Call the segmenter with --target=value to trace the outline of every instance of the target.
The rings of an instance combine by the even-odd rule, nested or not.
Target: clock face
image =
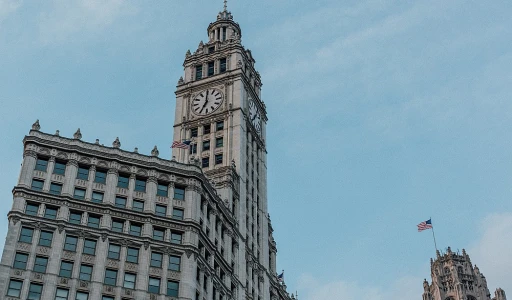
[[[251,124],[253,125],[259,135],[261,132],[261,117],[257,107],[254,101],[250,101],[249,104],[249,112]]]
[[[196,95],[192,102],[192,109],[196,115],[206,115],[210,114],[216,110],[220,107],[223,100],[222,92],[216,89],[209,89],[202,91]]]

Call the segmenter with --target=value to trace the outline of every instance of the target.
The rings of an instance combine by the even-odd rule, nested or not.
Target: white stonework
[[[461,254],[452,252],[450,246],[446,253],[442,255],[438,250],[436,260],[431,260],[431,270],[432,282],[430,285],[425,278],[423,285],[424,287],[423,300],[491,300],[491,296],[488,288],[486,279],[477,266],[473,266],[469,256],[464,249]],[[499,287],[495,292],[494,296],[492,300],[506,300],[505,292]]]
[[[176,93],[176,120],[174,128],[174,141],[191,140],[197,151],[173,148],[173,160],[161,159],[156,145],[150,155],[122,150],[119,137],[108,147],[83,141],[80,129],[70,138],[43,133],[38,120],[24,139],[24,158],[18,182],[13,191],[13,205],[8,215],[9,221],[7,237],[0,265],[0,299],[59,299],[214,300],[286,300],[295,299],[278,280],[276,270],[276,246],[268,213],[266,179],[266,109],[260,94],[261,82],[250,51],[241,46],[241,30],[226,8],[208,28],[209,40],[192,53],[188,50],[185,61],[185,75],[179,81]],[[198,68],[202,73],[196,76]]]

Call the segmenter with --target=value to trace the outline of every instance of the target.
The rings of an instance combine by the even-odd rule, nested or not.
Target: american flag
[[[421,223],[417,225],[418,229],[418,233],[419,232],[429,229],[432,229],[432,223],[430,218],[429,220],[422,222]]]
[[[278,280],[278,282],[281,282],[281,284],[284,280],[284,269],[283,272],[277,276]]]
[[[174,141],[171,147],[171,148],[175,148],[188,149],[191,142],[192,141],[185,141],[181,142],[177,141]]]

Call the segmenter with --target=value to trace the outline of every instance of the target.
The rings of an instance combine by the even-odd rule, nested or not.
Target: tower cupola
[[[217,18],[215,22],[209,24],[207,31],[208,31],[209,41],[212,42],[220,41],[222,42],[231,39],[241,39],[241,30],[239,24],[233,21],[232,13],[227,10],[227,0],[224,0],[224,10],[218,13]]]

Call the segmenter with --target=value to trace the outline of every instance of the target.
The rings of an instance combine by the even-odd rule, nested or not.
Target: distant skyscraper
[[[85,300],[288,300],[296,298],[288,294],[276,271],[276,246],[268,213],[267,190],[266,131],[267,113],[260,92],[262,84],[251,53],[241,45],[241,30],[226,7],[208,27],[208,43],[201,42],[195,53],[187,52],[184,64],[185,71],[177,86],[173,160],[161,159],[157,147],[148,155],[139,154],[137,148],[133,151],[122,150],[119,138],[112,143],[112,147],[83,141],[79,130],[70,138],[41,132],[37,121],[24,139],[24,157],[19,180],[13,191],[13,206],[8,215],[9,227],[0,267],[0,299]]]
[[[500,287],[496,290],[492,299],[488,288],[486,279],[477,266],[473,266],[469,256],[464,249],[461,254],[452,252],[449,247],[446,253],[442,255],[438,250],[436,260],[431,260],[431,271],[432,283],[430,284],[425,280],[423,284],[424,286],[423,300],[506,300],[505,292]]]

